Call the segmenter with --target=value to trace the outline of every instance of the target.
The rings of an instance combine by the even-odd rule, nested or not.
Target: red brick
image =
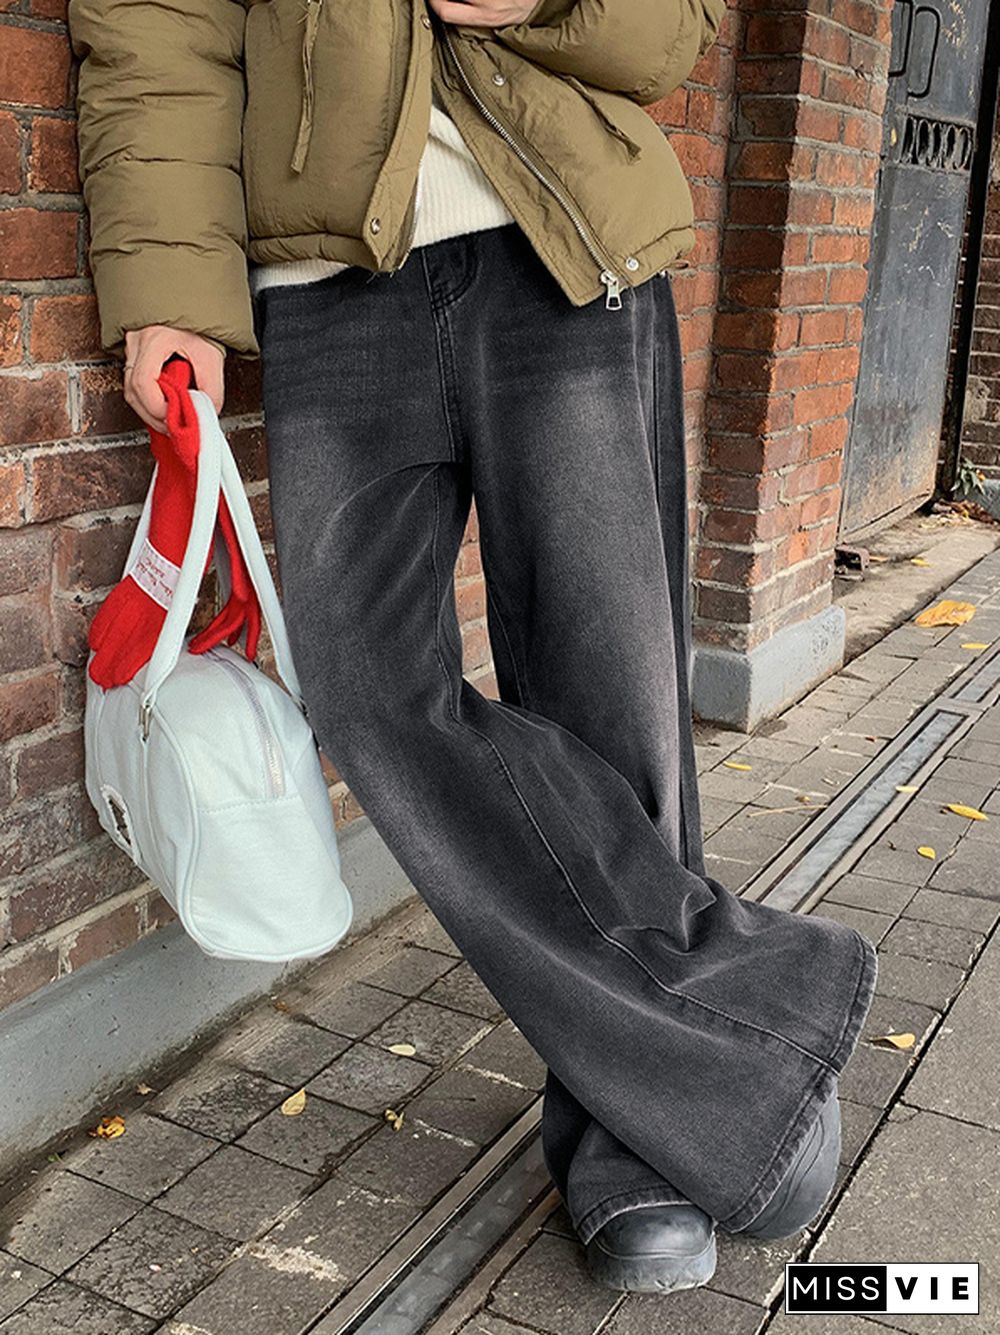
[[[860,303],[865,295],[867,283],[867,272],[863,269],[846,268],[831,270],[827,297],[830,304]]]
[[[734,394],[713,396],[706,410],[706,419],[710,427],[723,431],[746,431],[763,434],[783,430],[793,423],[793,411],[791,395]]]
[[[839,233],[817,234],[812,241],[812,259],[819,264],[840,263],[863,264],[867,261],[869,250],[869,237],[853,233]]]
[[[846,335],[846,317],[843,311],[820,311],[802,314],[801,343],[805,346],[813,346],[821,344],[838,344],[844,342]]]
[[[836,226],[858,227],[866,232],[870,229],[874,213],[874,198],[868,191],[855,194],[838,194],[834,199],[834,214],[833,221]]]
[[[781,301],[785,310],[805,306],[821,305],[825,300],[828,279],[826,272],[812,268],[797,269],[787,268],[785,272],[782,286]]]
[[[9,911],[11,939],[23,942],[141,884],[146,878],[137,866],[103,834],[81,848],[31,871],[18,885],[10,900]]]
[[[0,831],[0,878],[22,873],[88,838],[94,837],[101,831],[97,816],[82,787],[66,789],[55,796],[50,795],[27,804],[16,804],[7,810]]]
[[[774,379],[775,387],[779,389],[798,389],[804,386],[816,384],[820,358],[819,353],[799,350],[782,357],[776,363]]]
[[[801,503],[800,523],[804,526],[833,517],[838,513],[840,502],[840,488],[831,488],[830,490],[804,499]]]
[[[26,476],[24,463],[19,461],[11,464],[0,463],[0,527],[15,527],[24,523],[26,494]]]
[[[0,743],[45,726],[54,721],[58,707],[58,678],[55,672],[50,671],[16,680],[0,682]]]
[[[760,185],[735,180],[729,185],[727,219],[730,225],[777,226],[783,225],[788,212],[791,188],[787,182],[770,185]]]
[[[48,116],[37,116],[32,119],[31,144],[28,166],[30,189],[42,192],[78,192],[81,185],[78,173],[78,153],[75,121]]]
[[[23,359],[22,335],[22,303],[20,297],[12,295],[0,296],[0,366],[7,367],[18,365]]]
[[[0,600],[0,624],[4,628],[0,642],[0,675],[36,668],[47,664],[51,657],[51,644],[47,608],[37,594],[9,596]]]
[[[62,372],[49,372],[38,376],[8,377],[4,379],[4,411],[0,424],[0,445],[16,445],[49,441],[68,435],[70,430],[67,376]]]
[[[841,384],[837,385],[820,385],[812,389],[803,389],[795,394],[794,421],[799,424],[816,422],[828,418],[836,417],[846,412],[852,403],[854,390],[853,384]]]
[[[84,603],[78,596],[55,596],[52,601],[51,611],[52,627],[52,653],[62,663],[71,667],[83,667],[87,660],[88,650],[87,638],[90,622],[97,610],[98,602]],[[192,630],[200,630],[207,623],[202,612],[201,616],[192,619]]]
[[[790,139],[794,134],[799,112],[798,104],[791,99],[754,97],[746,96],[739,101],[739,117],[751,135],[763,138]]]
[[[57,588],[64,590],[89,592],[110,586],[118,582],[136,524],[136,516],[112,518],[75,517],[58,527],[55,545],[55,575]]]
[[[38,456],[33,460],[33,522],[138,503],[144,499],[152,473],[153,457],[148,445],[128,445],[95,449],[68,449]]]
[[[29,953],[15,956],[0,955],[0,1009],[4,1009],[29,995],[56,978],[58,971],[58,954],[52,947],[41,947]]]
[[[83,779],[84,771],[84,754],[83,731],[79,728],[26,744],[17,754],[17,783],[16,796],[18,800],[27,800],[38,796],[54,788]]]
[[[96,299],[90,294],[72,294],[61,296],[46,296],[35,298],[31,313],[30,349],[33,361],[45,363],[68,361],[75,362],[105,356],[100,346]]]
[[[798,187],[790,191],[788,205],[787,222],[792,225],[807,226],[820,226],[832,223],[834,216],[834,200],[829,191]]]
[[[76,212],[37,209],[22,207],[0,212],[0,280],[55,278],[75,276],[77,269],[77,233],[79,216]]]
[[[68,949],[67,960],[70,969],[76,969],[93,960],[106,958],[138,940],[139,934],[139,906],[137,902],[128,902],[108,911],[106,915],[80,929]]]
[[[52,534],[44,529],[25,528],[15,531],[0,531],[0,595],[23,593],[49,584],[52,561]]]
[[[45,31],[4,23],[0,45],[0,102],[60,109],[68,105],[71,52],[65,34]]]
[[[842,138],[842,116],[840,112],[827,106],[807,103],[799,104],[796,129],[798,134],[804,138],[816,140],[826,143],[840,143]]]
[[[0,111],[0,193],[19,194],[23,187],[23,172],[21,162],[21,130],[18,120],[11,111]]]
[[[725,170],[725,149],[723,145],[712,141],[699,134],[689,133],[681,131],[670,134],[670,142],[686,175],[696,177],[722,178]]]

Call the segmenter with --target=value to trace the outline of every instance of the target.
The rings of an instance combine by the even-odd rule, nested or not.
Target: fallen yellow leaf
[[[909,793],[918,791],[918,785],[912,785],[902,784],[896,786],[896,791],[903,793]]]
[[[280,1109],[281,1113],[287,1116],[295,1116],[301,1114],[305,1107],[306,1101],[306,1092],[304,1088],[297,1091],[287,1098],[281,1105]]]
[[[895,1049],[905,1051],[913,1048],[917,1037],[912,1033],[891,1033],[876,1037],[870,1041],[874,1044],[884,1045]]]
[[[383,1114],[384,1118],[392,1125],[394,1130],[399,1130],[403,1127],[404,1114],[396,1111],[390,1108],[386,1108]]]
[[[922,567],[928,566],[932,563],[925,558],[919,557],[910,558],[910,563]]]
[[[989,819],[988,815],[976,808],[960,804],[948,803],[943,809],[962,817],[977,821],[985,821]]]
[[[140,1083],[136,1087],[136,1092],[142,1095],[148,1095],[156,1092],[148,1084]]]
[[[927,846],[922,846],[917,849],[918,854],[926,858],[932,859],[936,859],[936,852],[933,847]]]
[[[962,650],[979,651],[985,650],[990,647],[988,643],[984,642],[969,642],[961,644]]]
[[[723,765],[734,770],[745,771],[749,771],[753,768],[750,764],[729,760],[728,759],[723,761]]]
[[[973,604],[951,600],[944,600],[920,612],[914,619],[914,624],[921,626],[930,627],[966,624],[974,616],[976,609]]]
[[[117,1115],[103,1117],[96,1127],[88,1131],[89,1135],[99,1138],[112,1139],[121,1136],[126,1130],[125,1123],[122,1117]]]
[[[416,1053],[416,1048],[412,1043],[404,1042],[389,1045],[388,1050],[396,1055],[409,1056],[414,1056]]]

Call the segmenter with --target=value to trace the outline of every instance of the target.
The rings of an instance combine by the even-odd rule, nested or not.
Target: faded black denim
[[[352,268],[317,282],[264,289],[257,300],[276,556],[292,650],[316,736],[413,884],[549,1068],[542,1125],[546,1162],[584,1241],[617,1211],[686,1195],[730,1231],[745,1225],[766,1205],[855,1044],[875,986],[875,951],[857,932],[836,922],[744,903],[704,872],[688,691],[690,648],[681,352],[669,275],[624,291],[622,310],[569,303],[516,223],[419,246],[395,274]],[[453,575],[473,495],[487,590],[488,630],[502,699],[487,698],[464,679]]]

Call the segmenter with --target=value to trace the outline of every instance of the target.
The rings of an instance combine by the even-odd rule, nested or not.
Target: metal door
[[[949,348],[973,156],[990,0],[896,0],[893,12],[892,54],[858,382],[845,461],[840,540],[855,539],[914,509],[933,494],[945,398]]]

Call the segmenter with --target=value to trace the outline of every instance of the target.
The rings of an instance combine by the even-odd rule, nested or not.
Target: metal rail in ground
[[[485,1299],[497,1274],[531,1238],[559,1200],[543,1163],[540,1138],[542,1098],[538,1098],[322,1317],[304,1329],[316,1335],[452,1335]],[[797,912],[809,912],[899,815],[914,795],[898,788],[919,786],[933,771],[958,739],[1000,698],[1000,640],[911,720],[788,846],[741,891],[742,897]]]

